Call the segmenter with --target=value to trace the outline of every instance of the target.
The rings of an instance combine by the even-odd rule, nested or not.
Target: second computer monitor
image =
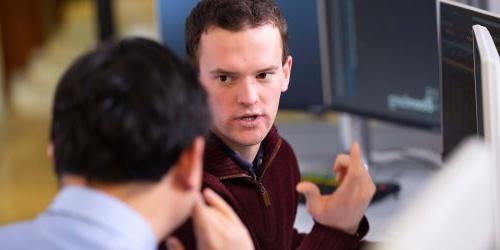
[[[500,16],[475,8],[449,1],[440,1],[439,6],[441,61],[441,73],[442,83],[441,87],[442,109],[442,122],[443,154],[445,158],[466,136],[473,135],[483,135],[482,98],[482,86],[476,82],[474,71],[473,40],[472,26],[478,24],[487,28],[492,37],[498,49],[500,46]]]
[[[328,33],[329,67],[331,79],[331,102],[333,109],[394,122],[439,130],[440,119],[439,82],[439,63],[437,42],[436,5],[435,0],[325,0],[326,20]]]

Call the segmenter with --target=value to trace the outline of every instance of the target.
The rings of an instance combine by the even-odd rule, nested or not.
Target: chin
[[[245,146],[252,146],[257,145],[261,143],[265,137],[261,138],[263,139],[243,139],[238,141],[237,140],[238,144]]]
[[[259,144],[263,141],[267,134],[268,133],[262,132],[258,132],[260,133],[257,133],[241,134],[234,137],[235,140],[234,141],[241,145],[248,146],[253,146]]]

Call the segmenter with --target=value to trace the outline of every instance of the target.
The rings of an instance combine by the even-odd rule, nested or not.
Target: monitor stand
[[[442,165],[441,153],[421,147],[412,147],[406,146],[393,149],[378,150],[374,150],[371,140],[371,129],[369,125],[369,119],[364,117],[350,114],[341,114],[339,122],[340,142],[341,140],[342,151],[349,152],[352,144],[355,140],[359,143],[363,154],[363,159],[368,166],[387,163],[407,159],[415,160],[421,162],[426,166],[432,168],[440,168]]]
[[[371,149],[370,132],[368,124],[368,119],[364,117],[354,115],[346,114],[340,114],[339,126],[340,138],[343,151],[349,152],[353,142],[358,142],[360,146],[362,152],[363,158],[366,164],[371,165],[372,161],[370,157],[371,153]]]

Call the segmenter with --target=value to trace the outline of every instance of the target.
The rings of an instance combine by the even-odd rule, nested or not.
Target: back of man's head
[[[289,55],[289,51],[287,39],[288,34],[286,21],[276,4],[273,0],[201,0],[192,11],[186,21],[185,33],[187,54],[194,65],[198,64],[198,51],[202,33],[207,32],[209,28],[213,26],[232,31],[240,31],[249,28],[253,28],[268,24],[276,26],[280,32],[283,47],[282,58],[284,64]]]
[[[79,175],[90,181],[97,181],[109,183],[121,183],[133,181],[159,181],[176,162],[183,150],[190,146],[195,138],[206,134],[210,123],[210,116],[205,93],[192,68],[180,61],[166,48],[155,42],[144,39],[136,38],[106,44],[76,60],[65,73],[58,84],[54,100],[51,134],[51,139],[54,146],[54,156],[56,172],[60,175],[69,174]]]

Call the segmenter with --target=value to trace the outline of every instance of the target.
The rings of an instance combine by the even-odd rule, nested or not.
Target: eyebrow
[[[238,75],[238,73],[234,72],[232,72],[218,68],[215,69],[208,72],[213,75],[227,75],[231,76]]]
[[[279,67],[277,66],[269,66],[271,67],[267,67],[263,69],[256,71],[256,73],[267,72],[271,71],[275,71],[279,69]]]
[[[218,68],[215,69],[208,72],[213,75],[224,75],[235,76],[240,74],[236,72],[233,72]],[[255,73],[267,72],[271,71],[275,71],[279,69],[279,67],[277,66],[270,66],[256,71]]]

